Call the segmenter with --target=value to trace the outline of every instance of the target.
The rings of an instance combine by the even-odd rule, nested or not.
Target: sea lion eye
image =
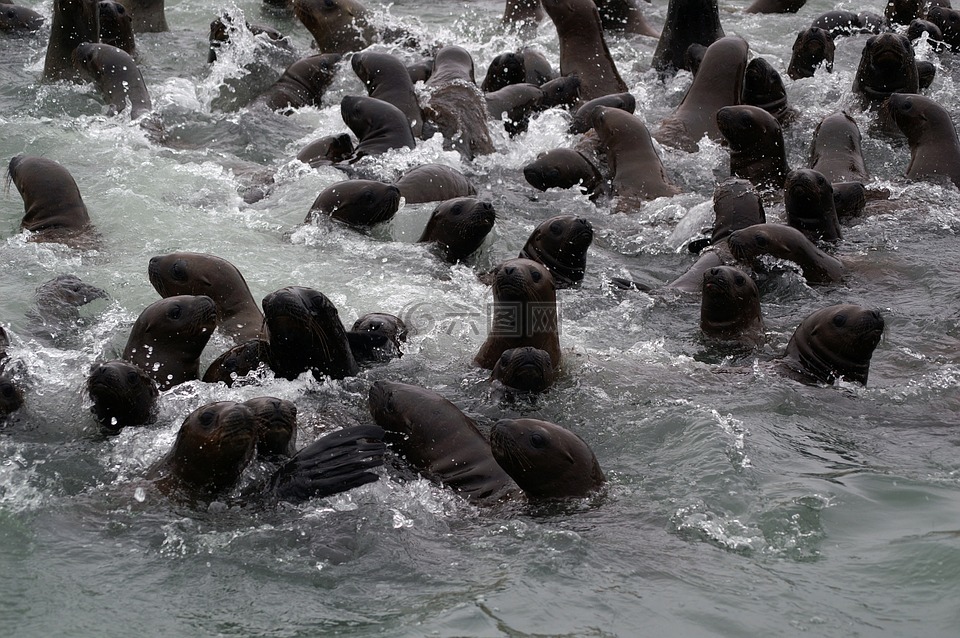
[[[846,324],[847,320],[846,316],[842,314],[838,314],[834,316],[832,321],[834,325],[838,327],[842,327]]]
[[[561,224],[559,222],[555,222],[551,224],[549,229],[552,234],[557,235],[561,235],[563,231]]]
[[[4,383],[0,388],[0,392],[4,397],[9,398],[15,396],[15,391],[13,387],[10,383]]]
[[[213,411],[205,411],[200,415],[198,420],[202,426],[207,427],[211,425],[214,421],[216,417],[216,413]]]
[[[745,283],[745,279],[743,275],[737,274],[734,279],[735,283],[739,286],[740,285],[744,285]]]
[[[532,447],[539,449],[546,447],[546,439],[539,432],[535,432],[530,435],[530,443]]]
[[[184,260],[177,260],[171,268],[171,275],[175,280],[180,281],[186,281],[187,277],[187,273],[186,266]]]
[[[132,370],[127,372],[127,382],[132,385],[138,384],[139,379],[139,374],[135,371]]]
[[[542,274],[538,271],[537,270],[533,270],[532,272],[531,270],[531,277],[534,282],[538,282],[542,279]]]
[[[757,234],[755,237],[755,241],[758,246],[762,247],[766,247],[768,243],[767,237],[762,234]]]
[[[462,203],[458,203],[452,207],[451,208],[451,214],[455,215],[459,215],[462,211]]]
[[[506,351],[501,355],[500,359],[500,363],[504,365],[506,365],[510,362],[510,357],[507,351]]]

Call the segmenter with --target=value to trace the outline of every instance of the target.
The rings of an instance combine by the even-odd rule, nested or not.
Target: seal
[[[50,34],[42,74],[42,81],[47,82],[66,80],[78,82],[82,79],[79,73],[74,67],[71,56],[74,49],[82,43],[95,43],[99,41],[100,24],[97,0],[54,0]]]
[[[650,134],[642,120],[631,114],[616,108],[601,106],[594,110],[593,127],[597,133],[601,147],[605,149],[611,176],[612,193],[621,199],[617,206],[621,210],[635,209],[644,201],[678,194],[680,190],[669,180],[660,158],[656,151]]]
[[[924,33],[928,36],[927,41],[933,51],[937,53],[943,53],[947,48],[943,42],[943,34],[940,28],[928,20],[914,19],[909,24],[905,35],[914,43],[921,38]],[[924,80],[921,76],[920,80],[921,88],[924,88]]]
[[[743,11],[746,13],[762,13],[766,14],[785,13],[796,13],[806,4],[806,0],[755,0]]]
[[[687,50],[693,43],[708,47],[725,35],[720,23],[717,0],[669,0],[667,9],[667,13],[658,43],[653,56],[652,66],[658,73],[661,80],[675,75],[677,71],[684,68],[684,61]]]
[[[24,404],[23,394],[19,384],[6,368],[9,361],[7,351],[9,344],[9,338],[4,328],[0,325],[0,418],[5,417],[19,409]]]
[[[524,47],[518,51],[501,53],[492,60],[488,68],[480,89],[485,93],[501,89],[511,84],[530,83],[539,86],[559,77],[543,54],[528,47]]]
[[[379,52],[363,51],[352,56],[351,65],[356,74],[365,85],[369,96],[392,104],[403,112],[415,138],[423,137],[423,116],[412,82],[404,64],[394,55]]]
[[[294,456],[296,452],[297,422],[298,409],[293,402],[273,397],[262,396],[245,401],[242,404],[251,410],[257,422],[257,433],[256,452],[258,457],[271,460]]]
[[[131,15],[134,31],[138,33],[157,32],[168,32],[169,28],[165,16],[165,0],[120,0]]]
[[[827,30],[813,26],[799,32],[792,48],[792,54],[787,70],[788,76],[794,80],[813,77],[817,69],[822,65],[827,72],[832,72],[836,48],[833,38]]]
[[[283,110],[286,115],[292,110],[308,106],[320,107],[324,93],[331,83],[336,73],[337,65],[341,58],[340,53],[312,55],[301,59],[288,66],[280,78],[263,93],[254,100],[254,104],[261,104],[274,111]]]
[[[229,387],[233,386],[237,381],[263,366],[270,367],[269,341],[259,338],[254,338],[231,348],[214,360],[207,368],[201,380],[205,383],[223,383]]]
[[[136,57],[136,45],[131,14],[121,3],[113,0],[99,0],[98,5],[100,28],[100,39],[101,43],[114,46],[124,51],[132,57]]]
[[[761,312],[759,291],[755,282],[747,275],[737,268],[729,266],[716,266],[704,272],[702,280],[702,294],[700,320],[701,331],[708,338],[724,341],[734,341],[750,347],[760,347],[764,339],[764,329]]]
[[[108,106],[111,115],[123,112],[129,101],[131,118],[136,119],[152,110],[152,103],[145,83],[139,68],[131,55],[116,47],[106,44],[82,43],[75,48],[72,55],[74,64],[79,71],[81,76],[97,85],[101,95]]]
[[[541,0],[546,12],[556,26],[560,49],[560,74],[564,76],[575,75],[581,79],[580,94],[582,100],[587,101],[609,94],[627,92],[627,87],[619,73],[605,41],[599,12],[593,0]]]
[[[884,10],[884,16],[890,23],[902,25],[907,25],[914,19],[922,17],[931,3],[924,0],[888,0],[885,5]]]
[[[698,253],[708,246],[718,243],[734,231],[759,223],[765,223],[766,219],[762,201],[752,182],[743,178],[730,177],[716,185],[713,196],[714,221],[709,238],[692,242],[687,246],[690,253]]]
[[[366,96],[344,96],[341,101],[341,115],[344,121],[358,139],[358,143],[354,155],[354,161],[368,155],[378,155],[393,149],[405,148],[414,149],[416,144],[407,116],[398,108],[388,102]]]
[[[529,184],[542,191],[552,188],[559,188],[566,189],[579,186],[582,192],[586,194],[593,193],[601,184],[603,179],[597,167],[582,153],[576,150],[568,148],[557,148],[540,153],[535,160],[527,164],[522,168],[524,177]]]
[[[601,489],[605,483],[606,479],[592,450],[581,438],[563,427],[546,421],[524,418],[520,419],[503,419],[494,424],[490,432],[491,447],[495,460],[507,471],[529,500],[575,498],[584,498]]]
[[[892,33],[885,33],[868,38],[863,49],[853,85],[853,91],[860,95],[865,109],[879,107],[892,93],[908,93],[915,94],[919,92],[919,76],[914,51],[909,39],[904,35]]]
[[[527,131],[530,116],[546,108],[543,104],[544,94],[540,87],[526,83],[511,85],[484,95],[487,111],[492,118],[504,121],[504,128],[511,136]]]
[[[722,107],[740,104],[747,61],[748,44],[737,35],[718,39],[708,47],[700,67],[691,85],[674,113],[663,121],[653,135],[659,142],[691,152],[697,150],[699,141],[705,135],[717,141],[721,141],[721,134],[718,128],[716,114]]]
[[[565,76],[556,78],[545,83],[539,86],[543,95],[541,103],[541,108],[546,109],[557,107],[572,107],[578,103],[581,98],[580,93],[581,79],[577,76]]]
[[[783,357],[780,361],[780,369],[792,377],[810,383],[821,383],[832,384],[841,379],[866,385],[872,356],[882,337],[885,322],[879,311],[851,304],[839,304],[815,311],[804,319],[791,337]]]
[[[157,489],[167,497],[188,502],[205,501],[224,496],[237,486],[242,472],[253,458],[259,441],[260,421],[247,405],[230,401],[222,401],[202,406],[187,416],[180,428],[172,448],[147,474]],[[383,463],[384,446],[382,429],[375,426],[354,426],[326,435],[296,453],[293,458],[287,461],[262,485],[257,485],[255,495],[262,499],[297,502],[338,493],[378,480],[379,476],[370,471]]]
[[[90,410],[104,430],[112,434],[118,433],[122,428],[146,424],[155,421],[159,391],[156,383],[147,373],[137,366],[125,361],[114,360],[93,364],[86,382],[86,390],[93,403]]]
[[[758,258],[764,255],[768,255],[793,262],[801,268],[802,275],[809,283],[816,284],[839,282],[843,274],[842,262],[818,249],[802,232],[790,226],[778,224],[763,223],[732,232],[727,239],[727,244],[732,255],[739,261],[747,264],[756,269],[760,267]]]
[[[319,382],[326,377],[340,379],[358,374],[359,368],[350,347],[344,326],[341,322],[336,308],[325,295],[311,288],[296,286],[288,286],[269,294],[261,301],[270,336],[270,366],[276,375],[292,381],[308,369]]]
[[[293,8],[296,16],[313,37],[318,49],[321,53],[338,53],[343,54],[364,49],[371,43],[375,35],[375,30],[369,25],[367,8],[355,0],[293,0]]]
[[[749,62],[745,70],[742,98],[742,103],[762,108],[774,116],[782,126],[796,119],[798,114],[797,110],[789,106],[786,91],[781,77],[765,58],[759,57]]]
[[[238,344],[264,336],[262,329],[263,316],[240,271],[229,261],[207,253],[185,252],[176,252],[152,257],[148,265],[148,279],[162,298],[180,295],[206,295],[216,303],[218,330],[231,337]]]
[[[445,46],[436,53],[433,71],[426,85],[428,95],[423,108],[424,113],[437,127],[444,137],[444,148],[448,150],[455,149],[466,159],[471,160],[477,155],[489,154],[495,150],[487,127],[488,114],[483,94],[475,84],[473,60],[465,48],[454,46]]]
[[[32,231],[31,240],[38,241],[70,242],[79,239],[91,229],[91,221],[77,185],[69,171],[56,161],[46,158],[21,155],[11,158],[8,167],[8,174],[23,199],[25,213],[20,225],[21,230]]]
[[[960,11],[955,10],[947,6],[934,6],[929,9],[926,16],[927,20],[936,26],[941,30],[942,40],[954,53],[960,50]]]
[[[895,93],[888,100],[888,108],[897,126],[906,136],[910,149],[911,159],[905,174],[909,179],[926,180],[947,177],[960,188],[960,142],[950,114],[935,100],[922,96]]]
[[[556,374],[549,354],[543,350],[531,347],[511,348],[504,351],[494,367],[490,379],[499,381],[506,387],[524,392],[542,393],[553,384]]]
[[[217,60],[219,51],[232,40],[234,35],[244,29],[254,36],[266,36],[260,41],[270,45],[280,56],[297,55],[289,39],[280,32],[270,27],[258,24],[252,24],[245,21],[241,23],[228,12],[224,12],[210,23],[210,30],[208,40],[209,46],[207,63],[213,64]]]
[[[308,164],[313,168],[330,165],[343,162],[353,157],[355,150],[350,134],[344,134],[324,136],[308,144],[297,155],[298,160]]]
[[[507,499],[520,493],[516,485],[494,458],[489,444],[474,422],[452,403],[433,391],[403,383],[381,380],[374,383],[369,392],[369,408],[375,422],[385,430],[387,446],[427,480],[450,488],[470,501],[485,504]]]
[[[585,103],[577,109],[570,126],[569,132],[573,134],[580,134],[585,133],[593,127],[594,112],[601,106],[621,109],[631,114],[635,113],[636,99],[631,93],[619,93],[596,98]]]
[[[527,37],[535,35],[537,27],[544,17],[543,11],[539,0],[506,0],[503,16],[501,20],[503,24],[516,30],[522,36]]]
[[[812,169],[795,169],[787,175],[784,187],[784,200],[787,224],[801,231],[812,241],[821,241],[833,242],[842,239],[834,198],[834,189],[824,175]]]
[[[851,11],[841,10],[831,10],[820,15],[812,21],[810,26],[826,30],[832,39],[842,36],[847,36],[860,33],[864,25],[859,15]]]
[[[24,34],[36,32],[43,26],[44,20],[43,16],[30,8],[11,4],[3,4],[0,8],[0,32],[8,34]]]
[[[518,257],[535,261],[543,265],[550,271],[557,288],[568,288],[579,284],[583,279],[586,266],[586,254],[594,235],[592,225],[584,218],[572,215],[558,215],[541,222],[532,232]]]
[[[389,221],[398,211],[401,196],[400,189],[395,185],[369,180],[353,179],[336,183],[322,191],[315,200],[307,214],[304,223],[308,224],[314,221],[319,214],[328,215],[337,220],[352,226],[361,228]]]
[[[394,185],[398,188],[406,203],[410,204],[439,201],[476,195],[476,189],[467,177],[458,170],[447,165],[432,163],[415,167],[404,174]]]
[[[553,278],[545,266],[529,259],[517,258],[502,262],[495,268],[493,284],[494,306],[491,326],[486,339],[475,357],[475,363],[483,368],[492,369],[504,350],[529,345],[549,352],[554,367],[559,368],[561,363],[556,304],[556,289]]]
[[[495,223],[496,214],[492,204],[470,197],[459,197],[442,202],[434,210],[417,243],[431,243],[435,244],[439,254],[446,262],[453,263],[463,261],[480,248]]]
[[[810,168],[823,174],[826,179],[832,183],[839,182],[868,182],[870,178],[865,166],[861,142],[862,138],[861,133],[854,119],[844,111],[838,111],[824,117],[815,128],[811,147]]]
[[[366,314],[356,320],[347,335],[354,355],[358,362],[362,363],[387,361],[393,358],[398,358],[402,357],[401,344],[407,341],[408,330],[404,322],[399,317],[386,313],[375,312]],[[377,336],[381,339],[362,339],[357,337]]]
[[[62,274],[38,286],[35,293],[36,311],[30,310],[26,313],[30,321],[30,332],[39,337],[52,340],[61,345],[64,337],[71,334],[82,323],[79,308],[97,299],[105,299],[109,297],[106,291],[86,283],[74,275]]]
[[[661,34],[647,22],[636,0],[595,0],[598,9],[604,31],[611,32],[621,32],[658,38]]]
[[[790,170],[787,162],[782,130],[778,121],[768,112],[760,108],[747,105],[723,107],[716,112],[716,121],[719,130],[726,140],[730,157],[730,175],[750,180],[760,190],[782,188],[786,175]]]
[[[199,358],[216,325],[217,314],[215,301],[206,296],[179,295],[166,298],[155,302],[142,311],[132,328],[121,358],[140,367],[156,382],[161,390],[166,390],[176,385],[199,378]]]

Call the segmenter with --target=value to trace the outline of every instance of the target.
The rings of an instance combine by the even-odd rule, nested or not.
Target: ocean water
[[[140,65],[157,112],[175,142],[157,146],[128,116],[108,117],[92,85],[39,84],[49,27],[26,39],[0,38],[0,160],[22,153],[53,158],[73,172],[102,241],[91,251],[30,242],[18,230],[23,203],[12,185],[0,196],[0,322],[11,336],[10,354],[21,365],[27,405],[0,428],[0,635],[9,636],[628,636],[956,636],[960,622],[960,194],[953,185],[906,181],[906,140],[876,128],[849,92],[866,35],[838,40],[835,71],[793,82],[784,75],[795,33],[834,4],[814,0],[794,15],[745,15],[746,2],[720,2],[726,34],[740,34],[783,75],[799,118],[784,131],[791,166],[806,166],[813,128],[825,114],[847,107],[860,124],[871,185],[892,193],[851,226],[835,250],[848,267],[842,283],[813,287],[789,270],[762,283],[767,345],[752,357],[732,357],[701,340],[697,297],[612,290],[608,279],[627,276],[652,284],[670,281],[694,262],[681,244],[711,222],[713,186],[729,173],[726,150],[706,141],[695,154],[660,148],[668,175],[684,192],[623,215],[571,191],[537,192],[523,180],[520,168],[543,150],[574,144],[564,111],[548,110],[515,139],[491,123],[497,153],[465,162],[435,139],[372,160],[365,169],[385,181],[418,164],[442,161],[466,172],[499,213],[495,228],[481,252],[468,264],[449,267],[415,242],[434,205],[406,205],[391,222],[364,234],[334,225],[299,226],[319,190],[345,178],[336,168],[309,169],[292,158],[314,138],[347,130],[339,115],[340,98],[364,90],[346,63],[319,108],[304,108],[288,117],[241,106],[290,62],[268,54],[257,39],[241,37],[213,66],[206,63],[208,24],[223,9],[282,30],[305,56],[312,38],[295,19],[264,12],[256,0],[232,4],[168,0],[169,33],[139,35]],[[401,481],[385,469],[380,481],[334,497],[269,509],[214,504],[194,509],[139,491],[144,473],[167,451],[184,416],[205,402],[270,395],[293,400],[300,410],[301,445],[331,428],[370,421],[366,392],[375,379],[402,380],[436,390],[487,427],[499,418],[523,415],[557,422],[576,432],[592,446],[610,482],[601,495],[562,506],[477,507],[424,480]],[[414,328],[402,358],[343,381],[278,380],[269,375],[240,388],[190,382],[162,394],[158,422],[108,438],[99,433],[82,388],[91,363],[118,356],[138,312],[158,297],[145,276],[149,257],[177,250],[213,252],[238,266],[257,299],[284,285],[308,285],[328,294],[346,323],[371,310],[399,314]],[[564,372],[552,390],[534,399],[510,400],[470,363],[484,338],[488,291],[475,274],[517,253],[538,221],[561,212],[586,216],[596,231],[582,288],[559,292]],[[817,308],[844,301],[881,309],[888,327],[872,361],[869,385],[809,386],[778,376],[770,365],[803,317]],[[384,22],[399,23],[428,43],[457,43],[472,52],[480,79],[493,57],[524,43],[500,28],[501,2],[401,1],[381,7]],[[670,113],[691,81],[686,72],[662,85],[650,69],[654,39],[611,35],[607,43],[650,128]],[[111,295],[82,308],[81,321],[50,335],[31,323],[35,287],[60,273],[73,273]],[[930,94],[958,116],[958,58],[920,45],[917,54],[938,68]],[[258,172],[273,175],[276,185],[264,200],[247,206],[238,193]],[[548,19],[529,42],[558,66],[557,34]],[[203,355],[204,366],[231,344],[217,334]],[[643,7],[657,29],[664,23],[664,0]],[[376,44],[413,62],[420,53]],[[843,9],[883,11],[876,6],[841,3]],[[51,4],[23,0],[48,17]],[[767,219],[782,219],[782,206],[770,205]]]

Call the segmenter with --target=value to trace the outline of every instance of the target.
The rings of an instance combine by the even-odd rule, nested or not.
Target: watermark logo
[[[437,333],[451,335],[484,335],[494,331],[504,337],[521,337],[544,332],[560,332],[561,304],[549,302],[495,302],[491,301],[478,306],[456,303],[451,306],[443,306],[430,302],[418,302],[405,306],[399,316],[408,328],[420,333]]]

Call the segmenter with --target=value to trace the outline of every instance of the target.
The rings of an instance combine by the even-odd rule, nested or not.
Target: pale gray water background
[[[96,252],[28,242],[17,231],[23,204],[12,185],[2,196],[0,321],[12,335],[11,355],[25,364],[26,406],[0,433],[0,636],[320,636],[957,636],[960,632],[960,243],[960,194],[954,186],[907,182],[901,177],[910,158],[904,140],[874,130],[858,111],[868,168],[895,199],[850,228],[837,250],[851,266],[843,284],[811,288],[789,273],[762,286],[769,344],[762,356],[726,360],[741,372],[716,373],[724,357],[698,336],[699,300],[610,290],[608,277],[631,275],[650,284],[674,278],[694,261],[679,245],[710,220],[712,185],[729,174],[726,152],[713,143],[694,155],[662,148],[666,171],[686,192],[623,216],[571,192],[536,193],[518,170],[541,150],[574,143],[562,112],[546,112],[518,139],[495,132],[497,153],[466,164],[433,140],[375,161],[384,180],[422,162],[444,161],[468,173],[500,214],[492,238],[472,264],[450,268],[414,243],[433,205],[406,206],[391,223],[364,235],[338,227],[296,229],[319,190],[344,178],[336,169],[310,170],[291,160],[308,140],[346,130],[339,117],[339,98],[363,89],[346,63],[320,109],[304,109],[290,117],[233,108],[222,83],[267,85],[286,63],[273,59],[257,81],[239,67],[263,55],[253,39],[243,39],[212,68],[205,63],[208,23],[224,3],[171,0],[167,10],[171,33],[139,35],[140,63],[157,109],[179,147],[155,146],[130,119],[101,116],[102,104],[91,86],[39,85],[47,32],[22,40],[0,38],[0,161],[22,152],[57,159],[75,176],[104,244]],[[560,509],[478,508],[423,481],[382,480],[340,496],[272,509],[212,507],[206,512],[135,494],[138,477],[168,449],[184,416],[205,402],[269,394],[293,400],[300,408],[303,444],[331,426],[368,421],[366,390],[378,378],[403,380],[439,391],[487,427],[498,418],[523,414],[565,424],[592,445],[610,481],[604,495]],[[189,382],[162,395],[159,422],[107,439],[99,435],[81,388],[91,363],[119,355],[135,316],[157,296],[145,276],[149,257],[174,250],[208,251],[237,264],[257,299],[284,285],[310,285],[332,297],[346,323],[374,309],[404,315],[415,328],[402,359],[341,382],[265,380],[235,389]],[[561,212],[589,217],[597,232],[582,289],[561,291],[564,376],[536,401],[510,403],[470,363],[485,333],[483,309],[489,295],[474,273],[515,254],[538,221]],[[778,376],[762,363],[781,351],[799,320],[818,307],[850,301],[883,309],[888,329],[873,358],[869,386],[811,387]],[[403,1],[388,12],[426,40],[458,43],[472,51],[480,77],[494,56],[521,44],[498,28],[501,2]],[[805,165],[813,128],[823,115],[852,102],[849,88],[866,35],[838,41],[836,72],[787,84],[790,98],[803,114],[785,133],[792,166]],[[27,316],[36,286],[62,272],[74,273],[112,295],[83,309],[84,323],[53,340],[32,334]],[[722,24],[784,73],[796,32],[833,4],[819,0],[788,16],[743,15],[745,3],[721,3]],[[649,67],[655,40],[611,36],[610,48],[650,127],[671,111],[691,79],[683,73],[662,89]],[[920,56],[938,64],[931,94],[958,115],[958,58],[920,48]],[[264,201],[247,207],[237,194],[238,175],[253,162],[276,172],[278,186]],[[249,21],[276,25],[307,53],[311,37],[296,21],[262,14],[258,2],[237,3]],[[532,43],[558,64],[556,32],[547,20]],[[217,335],[204,353],[204,365],[230,345]],[[646,13],[659,29],[667,3],[657,0]]]

